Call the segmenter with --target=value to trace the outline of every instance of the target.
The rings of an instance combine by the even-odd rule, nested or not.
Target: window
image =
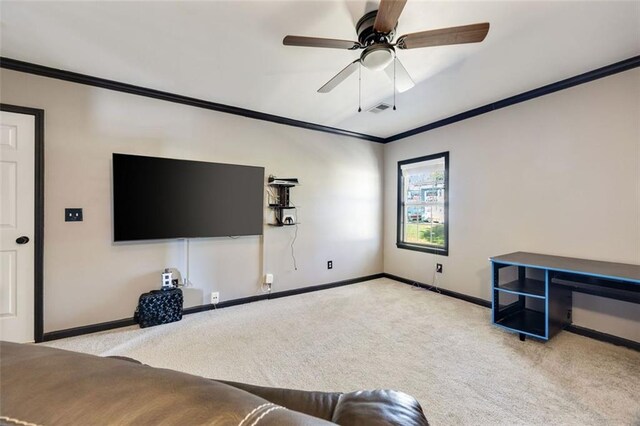
[[[398,162],[398,202],[397,247],[407,249],[439,254],[448,256],[448,188],[449,152],[427,156]]]

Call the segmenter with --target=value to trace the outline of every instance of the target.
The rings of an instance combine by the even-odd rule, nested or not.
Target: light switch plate
[[[82,208],[66,208],[65,211],[65,222],[79,222],[83,221],[83,212]]]

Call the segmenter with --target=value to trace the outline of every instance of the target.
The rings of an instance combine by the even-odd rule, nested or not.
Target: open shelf
[[[297,212],[294,210],[299,207],[294,205],[290,202],[290,188],[300,185],[297,178],[288,178],[278,180],[275,176],[270,176],[268,185],[275,188],[276,194],[271,191],[269,193],[271,198],[268,203],[268,207],[274,211],[275,221],[274,223],[269,223],[270,226],[280,227],[287,226],[294,226],[300,224],[296,220]],[[293,219],[293,223],[287,223],[289,218]]]
[[[496,290],[501,291],[528,296],[531,297],[545,299],[545,285],[544,281],[527,278],[523,278],[525,279],[512,281],[505,284],[502,284],[496,287]]]
[[[281,183],[268,183],[269,186],[280,187],[288,187],[286,188],[297,186],[300,184],[296,183],[285,183],[287,184]]]
[[[290,206],[292,205],[287,206],[275,204],[269,204],[269,207],[273,208],[286,209],[295,209],[298,207],[296,206]]]
[[[300,184],[297,178],[277,178],[274,176],[270,176],[268,180],[268,184],[269,186],[278,187],[288,188],[292,187],[297,186]]]
[[[540,312],[529,309],[522,309],[497,321],[496,324],[517,332],[523,332],[546,340],[545,317],[545,313]]]

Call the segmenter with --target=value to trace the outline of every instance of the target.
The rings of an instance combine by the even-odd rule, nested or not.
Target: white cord
[[[437,255],[435,252],[433,255],[434,264],[433,265],[433,272],[432,277],[431,284],[421,284],[416,281],[412,281],[412,287],[418,290],[424,290],[433,291],[442,294],[437,283]]]
[[[291,243],[291,253],[293,261],[294,266],[294,270],[298,271],[297,270],[297,263],[294,252],[294,244],[297,238],[298,230],[298,225],[296,221],[295,228],[295,232],[294,237]]]
[[[190,261],[189,258],[190,255],[189,250],[189,240],[187,237],[185,240],[185,268],[186,274],[185,272],[185,277],[183,277],[183,286],[187,287],[188,286],[190,285],[189,274]]]
[[[294,244],[297,239],[298,229],[298,225],[299,213],[297,209],[297,207],[296,209],[295,226],[295,230],[294,237],[291,243],[291,254],[294,266],[294,270],[298,271],[297,270],[297,263],[294,252]],[[290,201],[289,204],[293,207],[295,208],[296,206]]]
[[[273,187],[269,186],[267,186],[267,191],[269,199],[270,197],[269,205],[279,205],[280,201],[278,196]],[[275,215],[275,210],[273,211],[274,215]]]
[[[437,280],[437,261],[438,256],[435,252],[434,255],[434,265],[433,263],[434,269],[433,267],[432,284],[430,288],[429,286],[429,290],[434,290],[438,293],[442,293],[441,292],[436,282]]]
[[[274,202],[269,204],[279,204],[279,198],[272,187],[268,186],[267,189],[268,194],[271,198],[273,201]]]

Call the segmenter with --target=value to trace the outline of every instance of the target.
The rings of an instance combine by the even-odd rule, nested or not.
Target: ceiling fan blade
[[[310,37],[286,35],[283,40],[283,45],[294,46],[312,47],[331,48],[353,50],[360,48],[361,46],[358,42],[345,40]]]
[[[319,89],[318,88],[318,93],[328,93],[341,83],[358,69],[360,59],[358,59],[353,62],[343,69],[325,84]]]
[[[446,28],[413,33],[404,35],[398,38],[397,47],[401,49],[409,49],[425,47],[460,44],[482,42],[488,33],[490,26],[489,22],[470,25]]]
[[[381,33],[389,33],[395,28],[399,18],[407,1],[408,0],[380,0],[380,2],[374,25],[374,30]]]
[[[416,85],[405,68],[397,57],[395,59],[395,85],[398,92],[404,92],[410,89]],[[392,82],[394,79],[394,61],[392,61],[384,70],[387,75]]]

